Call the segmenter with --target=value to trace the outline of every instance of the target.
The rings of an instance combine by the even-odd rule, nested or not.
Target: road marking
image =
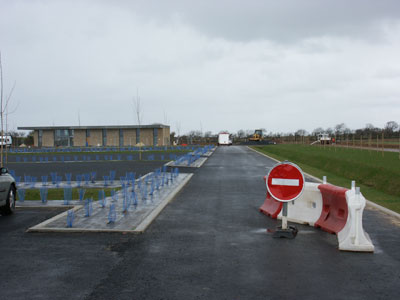
[[[299,186],[299,180],[297,179],[288,179],[276,178],[272,178],[272,185],[276,185],[291,186]]]

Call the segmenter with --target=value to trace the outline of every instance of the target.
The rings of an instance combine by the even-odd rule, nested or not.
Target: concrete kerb
[[[44,226],[61,218],[65,218],[67,216],[68,212],[68,210],[67,210],[43,222],[32,227],[28,228],[26,232],[36,232],[43,231],[40,229],[46,229]],[[72,210],[75,212],[83,208],[83,206],[81,205],[77,205],[72,207]]]
[[[386,214],[396,218],[400,220],[400,214],[384,207],[371,201],[367,200],[366,201],[367,206],[372,207]],[[276,159],[258,151],[248,146],[247,146],[249,149],[261,155],[266,157],[279,163],[280,161]],[[303,173],[317,181],[321,183],[323,183],[324,182],[320,179],[316,177],[305,172],[303,172]]]
[[[213,147],[211,150],[206,153],[201,156],[203,157],[209,157],[213,154],[217,147]]]
[[[188,168],[200,168],[214,152],[215,150],[215,148],[213,148],[212,151],[209,151],[207,156],[202,156],[191,165],[189,166],[185,164],[175,164],[175,161],[171,161],[165,164],[166,166]]]
[[[185,177],[173,191],[169,194],[152,210],[146,215],[134,229],[129,229],[99,228],[82,228],[74,227],[70,228],[62,227],[45,227],[49,224],[67,216],[68,210],[54,217],[43,222],[28,229],[27,232],[58,232],[79,233],[86,232],[99,233],[103,232],[116,233],[129,233],[138,234],[143,233],[152,222],[161,212],[166,206],[179,192],[187,183],[191,178],[194,174],[186,174]],[[82,209],[85,206],[78,205],[71,208],[76,212]],[[46,207],[50,208],[61,207],[59,206],[40,206],[41,208]],[[142,178],[147,176],[145,174]],[[67,208],[69,206],[62,206]]]
[[[380,205],[375,203],[368,200],[366,200],[367,206],[369,206],[378,210],[386,214],[396,218],[400,220],[400,214],[395,212]]]
[[[199,168],[207,161],[208,157],[202,157],[205,159],[200,158],[199,160],[201,160],[197,167]]]
[[[21,209],[30,209],[35,208],[33,209],[42,208],[48,208],[52,209],[59,208],[64,208],[68,209],[69,208],[73,208],[79,204],[72,204],[72,203],[67,205],[61,204],[56,204],[52,203],[52,200],[51,200],[47,202],[52,204],[48,205],[44,205],[46,204],[38,205],[37,206],[38,201],[39,203],[43,203],[39,200],[26,200],[25,202],[24,200],[24,205],[16,205],[16,208]],[[27,203],[32,203],[27,205],[26,206]]]
[[[187,168],[199,168],[207,161],[208,157],[201,157],[198,159],[193,163],[190,166],[185,164],[174,164],[174,162],[171,162],[170,166],[174,167]]]

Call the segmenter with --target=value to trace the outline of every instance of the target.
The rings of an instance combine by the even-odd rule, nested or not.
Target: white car
[[[16,183],[13,177],[8,173],[8,169],[4,167],[3,167],[1,168],[0,169],[0,214],[3,215],[9,215],[13,213],[15,209],[16,195]]]

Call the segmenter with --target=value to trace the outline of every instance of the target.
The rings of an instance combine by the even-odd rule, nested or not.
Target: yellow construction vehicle
[[[263,139],[263,133],[261,129],[256,129],[254,133],[249,139],[251,141],[261,142]]]

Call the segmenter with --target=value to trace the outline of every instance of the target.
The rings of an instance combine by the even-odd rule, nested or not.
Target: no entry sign
[[[296,165],[292,163],[288,162],[283,162],[274,166],[270,171],[267,177],[266,185],[268,191],[273,198],[279,201],[284,202],[288,202],[294,200],[300,196],[304,188],[304,176],[300,168]]]

